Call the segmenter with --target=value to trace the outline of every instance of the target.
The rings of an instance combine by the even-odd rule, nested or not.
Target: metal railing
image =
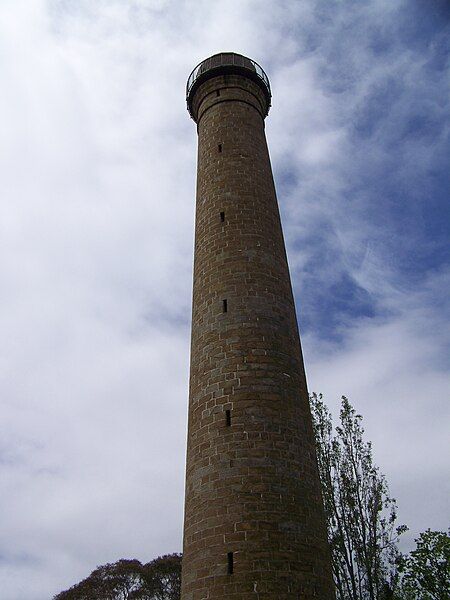
[[[204,73],[210,70],[224,66],[237,66],[248,69],[256,74],[266,86],[270,97],[271,92],[268,77],[260,65],[254,61],[241,55],[233,53],[220,53],[207,58],[196,66],[191,73],[187,81],[186,96],[188,97],[191,90],[197,79]]]

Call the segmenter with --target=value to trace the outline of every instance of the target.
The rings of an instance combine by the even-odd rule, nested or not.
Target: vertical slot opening
[[[221,212],[220,213],[220,218],[221,222],[225,222],[225,212],[223,211]]]
[[[216,96],[219,97],[220,95],[220,90],[216,90]]]
[[[226,426],[229,427],[231,426],[231,410],[226,410]]]
[[[233,552],[228,552],[227,557],[227,571],[229,575],[233,574],[234,568]]]
[[[218,152],[221,153],[222,151],[222,144],[218,144]]]
[[[223,299],[222,303],[223,313],[225,313],[229,310],[228,309],[227,299]]]

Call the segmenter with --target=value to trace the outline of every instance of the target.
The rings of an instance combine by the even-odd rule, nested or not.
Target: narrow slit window
[[[219,97],[220,95],[220,90],[216,90],[216,96]]]
[[[228,574],[233,574],[234,569],[234,565],[233,552],[228,552],[227,557]]]
[[[229,427],[231,426],[231,410],[226,410],[226,426]]]
[[[222,153],[222,144],[218,144],[218,152],[221,153]]]
[[[225,222],[225,212],[223,211],[221,212],[220,213],[220,218],[221,222]]]
[[[222,303],[223,307],[223,313],[227,313],[228,309],[228,306],[227,299],[223,299]]]

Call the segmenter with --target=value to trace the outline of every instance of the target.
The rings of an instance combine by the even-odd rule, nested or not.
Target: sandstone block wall
[[[312,599],[329,600],[334,599],[305,377],[294,304],[278,208],[264,128],[267,101],[258,84],[242,75],[215,76],[199,86],[191,106],[198,125],[198,168],[187,464],[182,600],[277,600]]]

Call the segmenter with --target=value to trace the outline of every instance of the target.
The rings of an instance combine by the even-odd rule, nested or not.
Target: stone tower
[[[207,59],[194,69],[188,81],[186,103],[199,131],[191,360],[182,589],[182,600],[332,600],[334,596],[304,368],[282,230],[263,124],[269,110],[272,95],[266,73],[253,61],[235,53],[221,53]]]

